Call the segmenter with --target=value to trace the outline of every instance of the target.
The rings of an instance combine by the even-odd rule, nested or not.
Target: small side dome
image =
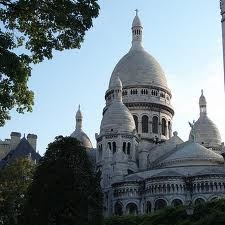
[[[202,89],[201,94],[201,95],[199,99],[199,103],[200,115],[199,119],[192,125],[192,129],[190,133],[189,138],[190,139],[194,136],[195,142],[196,142],[202,145],[207,148],[217,149],[221,147],[221,136],[219,131],[217,127],[214,123],[207,115],[207,104],[205,96],[203,95],[203,91]]]
[[[74,138],[75,138],[80,141],[82,145],[86,148],[91,149],[93,148],[92,144],[89,138],[82,130],[78,130],[76,129],[70,136]]]
[[[200,116],[200,118],[194,123],[194,127],[193,127],[195,134],[195,141],[200,144],[206,147],[213,148],[215,148],[220,147],[221,143],[221,136],[219,131],[217,127],[211,119],[209,119],[207,115],[205,116]]]
[[[121,102],[116,102],[115,100],[109,107],[104,114],[103,118],[101,122],[100,131],[100,133],[110,132],[129,133],[133,133],[135,129],[135,123],[133,117],[127,107]]]
[[[113,91],[114,89],[114,98],[112,103],[105,112],[102,119],[100,129],[100,134],[111,133],[124,133],[133,134],[135,130],[135,123],[132,115],[127,107],[123,104],[122,100],[122,96],[121,94],[123,86],[118,74],[117,75],[114,82],[113,81],[114,86]]]

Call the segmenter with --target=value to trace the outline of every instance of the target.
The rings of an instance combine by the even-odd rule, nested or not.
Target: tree
[[[28,187],[32,181],[32,178],[35,167],[35,165],[30,159],[26,158],[21,158],[6,166],[0,170],[0,224],[9,225],[16,225],[18,217],[21,213],[23,209],[24,202],[26,198],[26,194]]]
[[[75,138],[58,136],[54,142],[49,144],[48,148],[35,173],[33,182],[28,193],[28,198],[23,215],[21,219],[21,225],[75,225],[102,225],[102,196],[100,184],[100,176],[93,171],[93,166],[89,160],[86,151]]]
[[[26,111],[32,111],[33,99],[34,95],[27,85],[28,80],[31,75],[31,63],[37,63],[42,62],[45,58],[52,59],[54,49],[60,51],[67,49],[80,48],[83,41],[85,33],[92,25],[92,19],[97,17],[99,12],[99,6],[96,0],[30,0],[26,1],[22,0],[0,0],[0,86],[0,126],[4,125],[5,121],[10,119],[9,111],[15,107],[20,114]]]

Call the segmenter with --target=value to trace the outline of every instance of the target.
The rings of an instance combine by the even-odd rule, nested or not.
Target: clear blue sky
[[[35,91],[35,105],[32,112],[21,115],[14,112],[11,113],[12,118],[4,127],[0,128],[0,136],[2,140],[10,136],[11,131],[16,131],[27,134],[34,133],[38,135],[38,150],[43,154],[49,142],[53,141],[56,135],[70,135],[75,127],[75,113],[80,103],[84,118],[84,131],[89,135],[95,147],[95,133],[99,132],[100,123],[102,118],[102,110],[104,106],[104,96],[113,69],[120,58],[129,50],[131,42],[131,24],[137,7],[144,29],[144,45],[147,51],[157,59],[166,73],[167,80],[172,91],[173,96],[172,100],[175,111],[173,130],[177,130],[179,135],[183,140],[187,140],[190,131],[188,121],[197,120],[199,115],[198,101],[202,88],[208,101],[209,117],[215,122],[220,130],[223,140],[225,140],[225,99],[223,91],[223,81],[222,48],[219,0],[166,0],[162,1],[154,0],[116,0],[106,1],[99,1],[101,8],[99,17],[95,19],[93,28],[88,31],[81,49],[54,53],[53,59],[34,66],[29,84],[30,88]]]

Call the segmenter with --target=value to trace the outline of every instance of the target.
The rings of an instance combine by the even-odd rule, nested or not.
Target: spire
[[[76,114],[76,129],[81,130],[82,128],[82,121],[83,117],[80,109],[80,105],[79,104],[78,110]]]
[[[200,117],[203,116],[207,115],[207,106],[206,108],[207,104],[206,99],[203,93],[203,90],[201,90],[201,95],[199,99],[199,103],[200,113]]]
[[[140,19],[138,15],[138,9],[136,9],[136,14],[133,20],[132,27],[132,48],[130,49],[135,49],[142,48],[142,31],[143,29]]]

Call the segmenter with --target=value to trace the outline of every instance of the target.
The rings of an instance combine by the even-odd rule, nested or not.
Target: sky
[[[55,51],[53,60],[46,60],[40,64],[33,66],[32,75],[29,81],[29,88],[35,92],[35,103],[32,113],[19,114],[14,111],[10,112],[12,119],[6,122],[5,126],[0,128],[0,139],[9,138],[12,131],[20,132],[22,136],[30,133],[37,134],[38,138],[37,145],[37,150],[43,155],[48,144],[53,141],[56,136],[61,135],[68,136],[75,130],[75,115],[80,103],[83,116],[83,129],[91,139],[93,146],[96,146],[95,135],[99,131],[102,115],[102,110],[105,104],[104,97],[112,71],[120,58],[128,52],[131,45],[131,26],[135,13],[135,9],[139,9],[139,14],[143,27],[143,43],[146,50],[158,60],[166,75],[168,85],[172,92],[172,102],[175,112],[173,120],[173,131],[177,131],[179,135],[185,142],[188,138],[190,130],[188,121],[198,120],[199,114],[199,108],[198,103],[202,88],[207,101],[208,115],[218,127],[223,141],[225,141],[225,98],[223,84],[223,68],[222,47],[221,20],[219,5],[219,0],[166,0],[162,1],[154,0],[100,0],[99,4],[101,8],[99,16],[93,22],[93,27],[87,32],[81,49],[77,49],[60,52]]]

